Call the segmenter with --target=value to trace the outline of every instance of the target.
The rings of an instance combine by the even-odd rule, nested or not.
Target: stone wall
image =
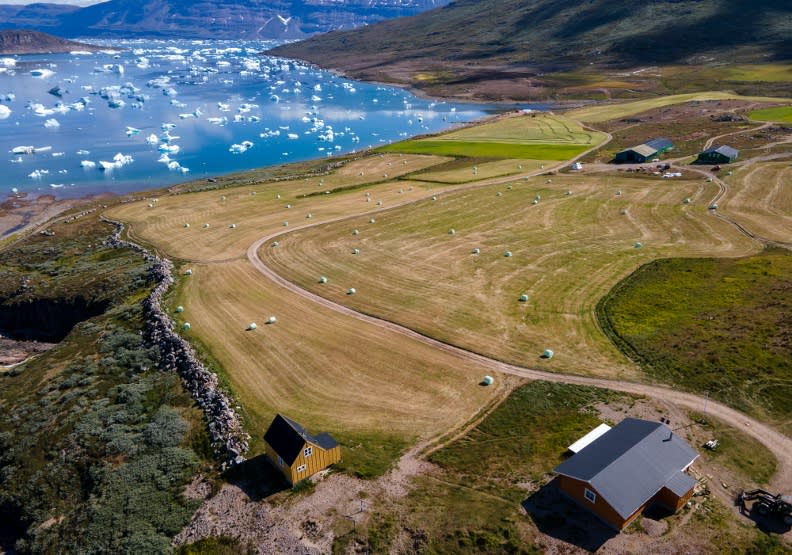
[[[171,262],[154,255],[139,245],[120,239],[120,233],[123,228],[122,223],[102,218],[107,222],[115,225],[116,229],[107,241],[108,245],[118,248],[131,248],[141,253],[150,265],[150,275],[156,286],[152,292],[142,303],[144,315],[144,335],[147,343],[158,346],[160,353],[160,369],[164,371],[177,371],[183,384],[206,415],[210,437],[216,452],[224,465],[242,462],[249,447],[250,436],[244,432],[240,417],[233,408],[227,395],[219,389],[217,376],[205,368],[188,342],[174,331],[174,324],[161,306],[162,298],[174,282]]]

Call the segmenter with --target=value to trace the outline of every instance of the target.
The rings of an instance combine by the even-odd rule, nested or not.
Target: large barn
[[[341,460],[340,446],[328,433],[322,433],[315,436],[310,434],[298,423],[279,414],[273,420],[264,436],[266,454],[273,463],[281,472],[289,483],[293,485]]]
[[[716,148],[712,148],[705,150],[698,155],[696,162],[706,164],[725,164],[733,162],[738,158],[739,154],[738,150],[728,146],[724,145]]]
[[[649,141],[621,151],[617,153],[614,159],[616,163],[644,163],[652,160],[667,151],[673,148],[673,144],[669,139],[663,138],[656,138]]]
[[[556,468],[558,486],[564,494],[596,515],[607,524],[618,530],[624,529],[651,504],[656,502],[675,512],[685,505],[692,495],[696,481],[686,473],[699,454],[664,424],[627,417]]]

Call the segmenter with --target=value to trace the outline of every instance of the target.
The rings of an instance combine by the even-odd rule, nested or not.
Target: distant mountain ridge
[[[333,30],[354,28],[390,18],[417,14],[422,11],[447,4],[451,0],[247,0],[122,0],[112,0],[83,8],[48,4],[34,4],[23,7],[18,6],[0,5],[0,28],[32,28],[62,36],[119,37],[219,38],[224,39],[295,39]]]
[[[500,0],[493,2],[474,0],[457,0],[447,6],[409,18],[387,21],[352,31],[334,32],[274,49],[273,54],[306,60],[324,67],[335,68],[357,78],[408,84],[429,90],[434,82],[455,82],[463,92],[466,81],[529,79],[561,70],[578,70],[590,67],[631,68],[657,65],[699,63],[767,62],[792,59],[792,3],[788,0],[648,0],[641,2],[622,0],[590,0],[575,2],[564,0]]]
[[[0,54],[22,54],[56,52],[67,52],[79,50],[87,51],[94,51],[100,49],[93,45],[89,45],[78,42],[66,40],[44,33],[28,30],[0,30]]]

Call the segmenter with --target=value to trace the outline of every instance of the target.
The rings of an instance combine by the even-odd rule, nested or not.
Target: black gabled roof
[[[273,420],[264,436],[265,440],[289,466],[295,461],[306,442],[316,445],[326,450],[332,449],[338,445],[335,439],[326,432],[315,436],[311,435],[298,423],[278,413]]]
[[[651,498],[663,487],[670,484],[673,492],[685,484],[692,487],[692,481],[679,476],[698,456],[695,450],[663,424],[626,417],[623,421],[601,436],[577,454],[556,467],[554,472],[591,484],[616,512],[626,519]]]

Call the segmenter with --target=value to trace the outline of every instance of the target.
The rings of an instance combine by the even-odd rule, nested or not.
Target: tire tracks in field
[[[330,310],[391,332],[397,333],[462,359],[482,365],[492,371],[532,380],[542,380],[559,383],[597,387],[654,398],[693,410],[701,411],[705,408],[707,413],[746,433],[764,445],[777,458],[778,466],[772,481],[772,487],[780,490],[792,483],[792,440],[773,428],[732,408],[701,396],[660,385],[568,374],[554,373],[530,368],[497,360],[463,348],[449,344],[419,333],[407,327],[385,319],[360,312],[309,291],[279,275],[262,261],[258,254],[260,247],[283,233],[279,231],[260,238],[247,249],[247,256],[254,268],[266,278],[290,292]]]

